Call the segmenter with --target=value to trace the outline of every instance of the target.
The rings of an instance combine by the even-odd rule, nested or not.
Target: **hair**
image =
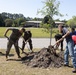
[[[64,26],[60,24],[58,27],[64,28]]]
[[[25,28],[23,27],[20,29],[24,32],[25,32]]]
[[[73,27],[70,29],[73,31],[75,31],[75,28]]]

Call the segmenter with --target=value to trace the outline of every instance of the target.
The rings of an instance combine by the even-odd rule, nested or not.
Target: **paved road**
[[[50,44],[50,39],[48,38],[32,38],[33,48],[39,48],[48,47]],[[7,41],[9,41],[5,38],[0,38],[0,49],[6,49],[7,47]],[[22,44],[22,39],[20,39],[19,41],[19,45],[21,48]],[[53,46],[55,43],[55,41],[53,37],[51,43]],[[65,44],[66,44],[64,40],[64,47],[65,49]],[[25,48],[29,47],[28,46],[28,44],[27,44]],[[14,48],[13,46],[12,48]]]

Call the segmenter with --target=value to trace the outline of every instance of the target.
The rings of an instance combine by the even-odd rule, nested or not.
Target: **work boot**
[[[21,58],[21,56],[18,56],[18,58]]]
[[[8,56],[6,54],[6,61],[8,61]]]
[[[26,52],[22,51],[22,54]]]

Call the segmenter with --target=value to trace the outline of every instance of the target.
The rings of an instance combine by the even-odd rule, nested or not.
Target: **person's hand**
[[[31,52],[33,53],[35,51],[32,50]]]
[[[9,37],[5,36],[7,39],[8,41],[9,39]]]
[[[66,36],[62,36],[62,39],[66,38],[64,37]]]
[[[6,37],[6,35],[4,33],[4,37]]]

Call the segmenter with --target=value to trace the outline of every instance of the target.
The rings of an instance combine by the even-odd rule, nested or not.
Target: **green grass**
[[[30,30],[32,33],[32,37],[35,38],[49,38],[50,37],[50,33],[45,32],[44,33],[43,28],[25,28],[26,30]],[[5,27],[0,27],[0,38],[1,38],[5,37],[3,36],[7,28]],[[53,29],[52,37],[54,37],[54,36],[58,31],[58,29],[56,28]],[[11,32],[8,33],[8,34],[9,35]]]

